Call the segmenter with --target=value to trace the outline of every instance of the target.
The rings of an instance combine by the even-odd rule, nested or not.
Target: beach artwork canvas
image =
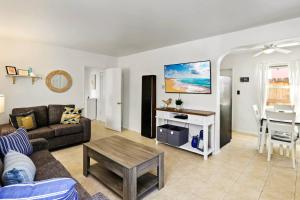
[[[167,93],[190,93],[207,94],[211,94],[211,70],[210,61],[200,61],[202,62],[185,63],[177,64],[165,65],[165,89]]]

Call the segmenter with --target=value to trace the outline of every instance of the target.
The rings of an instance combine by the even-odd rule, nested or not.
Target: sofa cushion
[[[54,130],[48,127],[40,127],[42,128],[38,128],[34,130],[28,132],[28,135],[30,139],[43,138],[47,139],[52,138],[55,136],[54,131]]]
[[[0,152],[3,157],[10,151],[8,150],[13,150],[21,153],[26,155],[30,155],[33,151],[33,148],[29,140],[26,129],[20,128],[15,131],[15,132],[5,136],[1,136],[0,139]]]
[[[9,185],[23,183],[29,183],[33,182],[36,170],[36,168],[34,164],[29,157],[16,151],[10,150],[6,155],[4,159],[4,171],[2,176],[3,184],[5,185]]]
[[[38,151],[33,153],[30,157],[35,165],[37,170],[36,172],[35,181],[43,180],[52,178],[67,177],[71,177],[70,173],[66,170],[64,166],[52,156],[50,152],[46,150],[41,150],[43,151]],[[79,193],[80,197],[80,199],[88,199],[90,196],[83,188],[80,184],[77,184],[76,188]],[[51,169],[55,169],[56,170],[51,170]]]
[[[48,124],[48,110],[47,106],[38,106],[36,107],[18,108],[14,108],[12,111],[12,113],[13,115],[27,112],[33,110],[35,115],[36,123],[37,121],[37,126],[40,127],[47,126]]]
[[[35,181],[38,181],[46,179],[61,177],[71,177],[71,175],[66,170],[60,162],[55,159],[51,153],[47,150],[41,150],[43,151],[38,151],[33,153],[30,157],[33,162],[35,165],[37,170],[36,172]],[[50,169],[56,169],[54,170],[48,170]]]
[[[46,166],[52,162],[57,162],[57,161],[48,150],[43,150],[39,151],[33,152],[30,156],[31,161],[32,160],[35,165],[37,170],[36,175],[35,181],[36,180],[40,180],[39,177],[38,173],[40,170],[41,174],[43,171],[41,169],[45,166]],[[44,171],[44,173],[47,173],[47,171]],[[47,177],[50,178],[52,177]]]
[[[77,182],[71,178],[59,178],[53,179],[45,180],[29,184],[17,184],[6,187],[0,188],[0,199],[16,199],[22,200],[26,199],[45,200],[51,200],[55,199],[66,200],[78,200],[78,194],[75,187]]]
[[[48,108],[48,113],[49,125],[55,124],[59,124],[63,113],[65,108],[65,107],[69,107],[73,108],[76,106],[74,105],[49,105]]]
[[[50,125],[49,128],[53,129],[55,133],[55,136],[59,136],[68,135],[79,133],[83,131],[83,128],[81,124],[57,124],[53,125]]]

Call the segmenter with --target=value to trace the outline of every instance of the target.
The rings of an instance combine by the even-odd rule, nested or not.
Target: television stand
[[[199,134],[201,127],[203,131],[203,140],[204,146],[203,150],[198,149],[191,146],[191,140],[193,135],[189,132],[189,141],[185,144],[181,146],[177,147],[178,148],[198,154],[203,156],[206,161],[209,155],[215,152],[215,130],[214,126],[215,122],[215,112],[187,109],[182,109],[178,110],[175,108],[156,108],[156,127],[164,124],[173,123],[181,125],[186,125],[190,126],[191,125],[199,130],[193,134],[195,135]],[[187,119],[181,119],[174,117],[180,115],[187,115]],[[156,144],[160,143],[156,138]]]

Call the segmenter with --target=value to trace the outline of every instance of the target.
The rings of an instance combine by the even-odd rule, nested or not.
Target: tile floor
[[[130,131],[124,131],[120,133],[105,129],[102,123],[98,122],[92,122],[92,140],[117,134],[141,143],[163,150],[165,153],[165,186],[161,191],[155,190],[147,195],[144,199],[148,200],[152,199],[159,200],[241,200],[300,200],[300,163],[295,171],[292,167],[291,159],[279,155],[276,148],[271,163],[266,162],[266,153],[260,154],[255,150],[256,144],[256,138],[250,135],[235,133],[234,132],[232,142],[224,147],[220,153],[214,156],[210,156],[208,161],[204,161],[201,156],[161,144],[156,145],[154,140],[141,137],[138,133]],[[86,178],[82,174],[82,145],[76,146],[53,152],[54,155],[86,189],[89,193],[93,194],[100,191],[112,200],[116,200],[121,199],[116,195],[91,176]],[[300,146],[298,146],[297,159],[300,160]]]

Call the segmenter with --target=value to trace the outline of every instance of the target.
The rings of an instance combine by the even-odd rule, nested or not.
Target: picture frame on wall
[[[7,75],[17,75],[17,71],[16,67],[12,66],[6,66],[6,69]]]
[[[28,70],[20,69],[18,69],[18,75],[23,76],[29,76],[29,74]]]

